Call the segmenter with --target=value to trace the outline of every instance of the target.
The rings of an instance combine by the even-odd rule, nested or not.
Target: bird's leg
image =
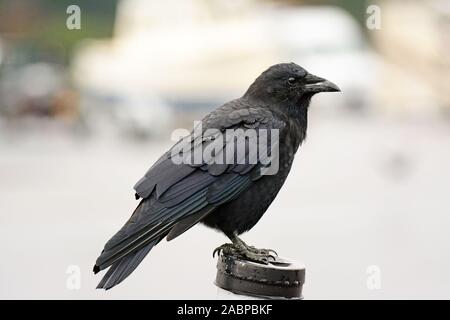
[[[237,256],[241,257],[247,260],[261,263],[266,264],[268,263],[270,259],[276,260],[275,256],[272,253],[276,254],[275,251],[266,249],[257,249],[254,247],[248,246],[245,242],[240,239],[236,233],[234,233],[229,237],[232,242],[223,245],[215,249],[213,253],[213,257],[217,253],[221,254]]]

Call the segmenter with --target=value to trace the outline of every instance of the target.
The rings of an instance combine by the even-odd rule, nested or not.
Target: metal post
[[[220,254],[217,265],[217,272],[215,284],[220,288],[237,295],[236,299],[252,297],[266,299],[303,299],[302,291],[305,280],[305,268],[303,264],[295,263],[276,256],[276,261],[271,261],[267,264],[255,263],[232,255]],[[231,294],[220,294],[229,299]]]

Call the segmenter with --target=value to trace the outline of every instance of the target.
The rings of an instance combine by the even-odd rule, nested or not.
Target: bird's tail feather
[[[97,287],[97,289],[103,289],[107,290],[113,287],[121,282],[131,274],[141,262],[150,251],[161,239],[161,237],[149,243],[145,246],[134,253],[126,256],[121,259],[113,264],[109,269],[100,282]]]

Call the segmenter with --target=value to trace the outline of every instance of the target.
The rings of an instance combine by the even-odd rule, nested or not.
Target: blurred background
[[[125,222],[136,205],[131,187],[172,143],[171,134],[175,128],[191,129],[193,122],[226,101],[241,96],[253,80],[271,64],[292,61],[340,86],[342,94],[321,94],[313,99],[307,140],[299,152],[292,171],[282,191],[257,226],[242,238],[257,247],[275,248],[280,255],[306,263],[307,272],[304,293],[306,299],[450,298],[450,4],[450,0],[329,1],[184,0],[54,1],[0,1],[0,298],[46,299],[165,298],[215,299],[215,261],[210,257],[213,249],[227,240],[220,234],[199,225],[171,243],[162,242],[124,283],[108,292],[94,290],[101,277],[92,275],[92,267],[106,240]]]

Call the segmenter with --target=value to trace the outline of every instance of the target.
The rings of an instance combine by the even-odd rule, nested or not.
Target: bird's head
[[[284,63],[271,66],[258,77],[249,88],[244,96],[274,103],[285,103],[297,105],[304,105],[303,100],[308,102],[314,94],[322,92],[333,92],[340,91],[339,87],[333,83],[323,78],[313,75],[295,63]]]

